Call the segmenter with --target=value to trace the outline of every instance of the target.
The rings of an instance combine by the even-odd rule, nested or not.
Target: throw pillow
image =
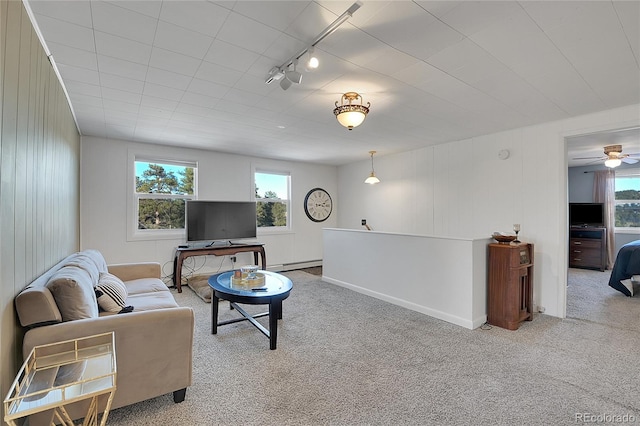
[[[132,311],[134,308],[126,306],[126,300],[128,295],[126,285],[119,278],[112,274],[104,272],[101,272],[98,283],[95,287],[95,292],[98,304],[102,310],[109,312],[123,313]]]
[[[88,272],[80,268],[73,266],[64,266],[52,275],[46,285],[51,292],[64,322],[80,319],[98,317],[98,308],[91,278]]]

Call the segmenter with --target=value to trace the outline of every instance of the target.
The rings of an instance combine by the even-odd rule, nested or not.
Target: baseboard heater
[[[322,266],[322,260],[313,260],[309,261],[281,264],[273,265],[269,265],[267,268],[268,270],[276,272],[281,271],[287,271],[300,269],[314,267]]]

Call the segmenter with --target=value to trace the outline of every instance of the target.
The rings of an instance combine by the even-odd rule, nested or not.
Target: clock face
[[[324,190],[320,188],[314,188],[307,193],[304,202],[304,210],[309,219],[315,222],[321,222],[327,219],[330,215],[332,211],[332,200],[329,194]]]

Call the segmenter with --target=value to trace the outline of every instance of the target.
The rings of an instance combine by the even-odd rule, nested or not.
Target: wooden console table
[[[180,248],[176,249],[176,255],[174,261],[174,284],[178,292],[182,292],[182,286],[181,282],[182,278],[182,267],[184,260],[189,257],[212,255],[217,256],[232,255],[243,252],[254,252],[254,261],[257,266],[258,262],[258,254],[260,254],[261,262],[261,269],[266,271],[266,256],[263,244],[259,243],[254,244],[238,244],[201,247]]]

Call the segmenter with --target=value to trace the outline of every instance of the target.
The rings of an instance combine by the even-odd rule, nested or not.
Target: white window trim
[[[626,169],[615,170],[616,178],[621,177],[629,177],[640,176],[640,169],[636,168],[624,168]],[[636,227],[614,227],[614,232],[624,234],[640,234],[640,228]],[[616,200],[615,204],[621,203],[622,204],[639,200]]]
[[[133,151],[128,151],[127,196],[127,241],[175,240],[185,241],[186,237],[186,229],[158,229],[150,230],[138,229],[138,214],[137,209],[140,196],[135,190],[135,162],[138,161],[179,166],[194,167],[194,194],[188,199],[197,199],[198,187],[198,162],[184,158],[173,158],[167,159],[168,156],[161,156]],[[145,198],[176,198],[176,194],[145,194]]]
[[[292,206],[291,202],[292,182],[292,173],[288,170],[275,167],[252,165],[251,178],[251,199],[257,202],[261,202],[255,195],[255,174],[259,173],[281,175],[288,177],[287,194],[288,199],[269,199],[272,201],[277,201],[286,202],[287,206],[287,226],[257,227],[257,234],[260,235],[288,234],[293,233]]]

